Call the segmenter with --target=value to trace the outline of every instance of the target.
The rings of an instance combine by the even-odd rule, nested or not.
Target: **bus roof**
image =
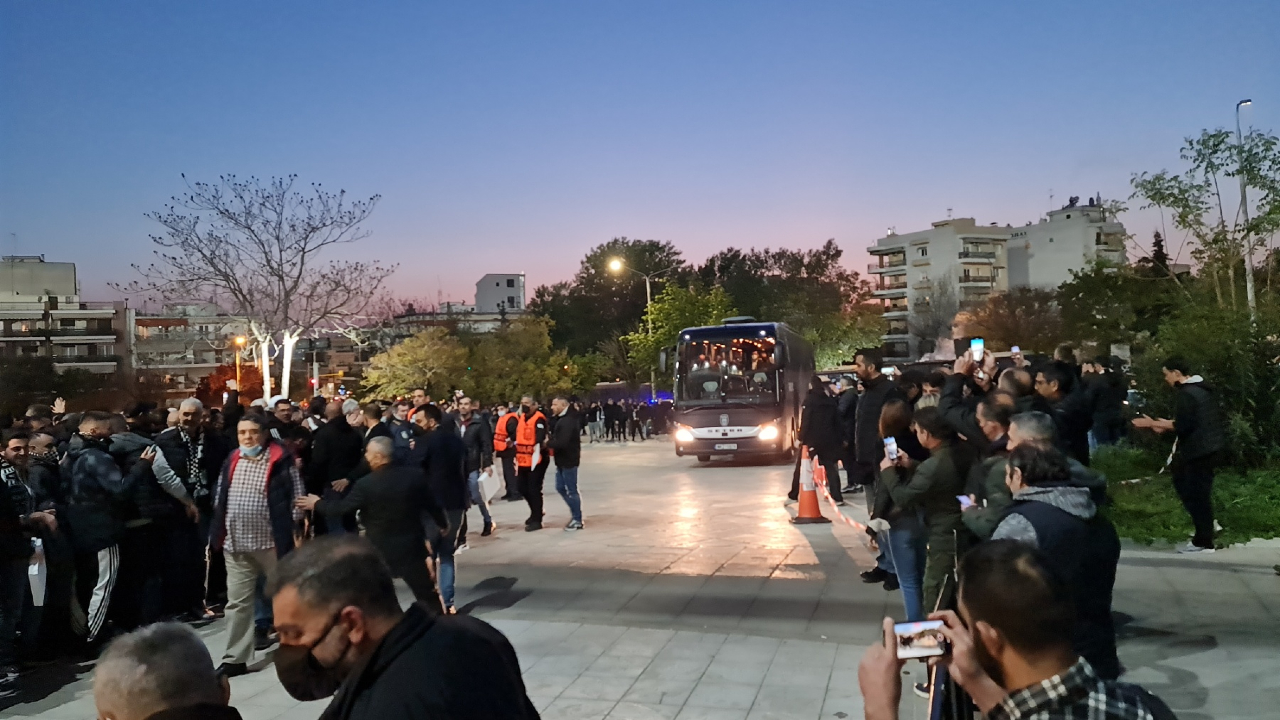
[[[751,323],[737,323],[687,328],[681,331],[679,339],[683,341],[707,338],[742,337],[776,337],[793,335],[794,333],[785,323],[771,322],[753,322]]]

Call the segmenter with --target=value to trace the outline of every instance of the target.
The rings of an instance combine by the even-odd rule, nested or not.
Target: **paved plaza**
[[[500,528],[492,538],[471,537],[471,549],[458,557],[459,609],[483,618],[507,634],[519,654],[529,694],[546,719],[676,719],[861,718],[855,667],[865,646],[878,638],[880,620],[887,614],[901,617],[900,595],[861,583],[856,573],[872,565],[863,536],[842,524],[793,526],[781,502],[790,481],[790,467],[717,463],[706,465],[674,456],[669,442],[584,446],[581,479],[587,530],[574,534],[559,531],[569,518],[548,477],[547,531],[523,533],[524,504],[498,503],[493,509]],[[1119,652],[1131,679],[1165,698],[1183,720],[1274,717],[1280,700],[1280,583],[1270,567],[1280,560],[1279,546],[1265,543],[1189,559],[1166,550],[1126,547],[1119,570],[1114,608],[1121,617]],[[17,704],[0,710],[0,716],[87,720],[95,716],[85,668],[50,667],[22,679],[27,686]],[[282,690],[268,661],[260,658],[261,671],[232,681],[232,702],[247,720],[312,720],[327,703],[297,703]],[[216,659],[224,647],[220,621],[201,629]],[[903,718],[926,718],[924,702],[907,693]],[[850,516],[861,516],[861,506],[849,507]]]

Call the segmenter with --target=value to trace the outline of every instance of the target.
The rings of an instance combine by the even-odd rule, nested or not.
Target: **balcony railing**
[[[122,357],[118,355],[76,355],[74,356],[53,356],[51,359],[54,364],[72,364],[105,363],[110,362],[117,363],[121,362]]]
[[[34,338],[49,337],[85,337],[89,336],[100,337],[115,337],[116,333],[113,328],[101,329],[75,328],[54,328],[50,329],[40,328],[12,328],[7,331],[0,331],[0,337]]]
[[[907,288],[908,284],[904,278],[900,280],[883,281],[876,286],[876,290],[881,291],[901,290]]]
[[[868,272],[874,273],[886,269],[901,267],[906,266],[906,260],[905,256],[896,256],[892,257],[884,256],[882,263],[872,263],[868,265]]]
[[[964,250],[959,253],[959,259],[986,259],[993,260],[997,258],[997,253],[993,251]]]
[[[960,284],[971,284],[978,283],[990,285],[994,283],[995,278],[991,276],[960,275],[959,280]]]

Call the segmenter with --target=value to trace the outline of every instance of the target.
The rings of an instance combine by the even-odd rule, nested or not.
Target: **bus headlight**
[[[694,440],[694,436],[689,428],[685,426],[677,426],[677,429],[675,433],[675,439],[680,442],[691,442]]]
[[[772,424],[768,424],[760,427],[758,439],[764,441],[771,441],[777,439],[779,435],[779,431],[776,425]]]

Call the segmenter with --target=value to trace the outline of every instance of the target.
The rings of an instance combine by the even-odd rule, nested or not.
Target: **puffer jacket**
[[[117,544],[123,535],[130,491],[144,474],[150,472],[149,463],[137,462],[129,473],[125,474],[109,452],[110,443],[76,434],[69,442],[68,451],[61,464],[63,483],[67,491],[66,525],[75,551],[81,553],[96,552]]]
[[[142,463],[147,467],[139,469],[139,475],[128,495],[128,503],[124,508],[126,524],[130,526],[172,517],[175,511],[174,505],[157,481],[150,464]],[[110,453],[118,465],[126,472],[130,472],[138,464],[141,454],[154,443],[144,436],[131,432],[112,434],[110,448]]]

